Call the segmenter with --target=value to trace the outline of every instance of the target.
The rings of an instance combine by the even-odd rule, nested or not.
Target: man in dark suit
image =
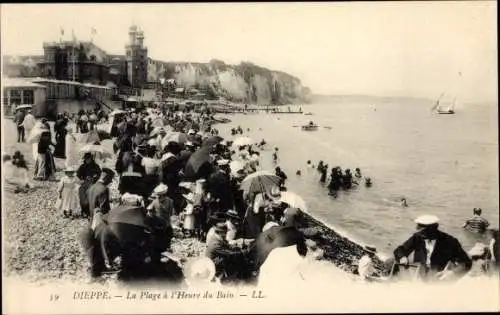
[[[89,207],[92,216],[94,212],[93,209],[99,208],[102,214],[108,213],[110,209],[110,194],[108,186],[112,181],[114,177],[114,173],[111,169],[107,168],[103,168],[101,175],[98,181],[90,187],[88,191]],[[92,217],[90,217],[90,222],[92,222]]]
[[[23,123],[25,118],[26,114],[24,110],[17,110],[15,114],[15,118],[14,121],[16,122],[17,128],[17,133],[18,135],[17,142],[25,142],[25,131]]]
[[[454,275],[463,275],[471,268],[472,264],[471,260],[460,244],[458,240],[450,235],[438,230],[438,217],[431,215],[425,215],[416,219],[417,228],[417,232],[410,237],[407,241],[395,249],[394,254],[396,260],[403,264],[408,264],[408,257],[413,251],[414,255],[414,262],[420,264],[422,273],[427,279],[429,275],[433,275],[440,279],[448,278]],[[459,265],[451,271],[450,264]]]
[[[99,209],[95,209],[91,226],[82,231],[80,235],[84,251],[85,251],[89,262],[89,274],[93,282],[100,277],[106,269],[110,269],[113,264],[115,258],[118,256],[120,247],[118,239],[110,229],[106,221],[103,220],[101,211]]]
[[[216,162],[218,166],[216,171],[210,175],[207,181],[207,188],[208,192],[212,195],[215,200],[218,200],[219,211],[223,212],[227,211],[233,207],[232,192],[231,186],[230,175],[229,160],[220,160]]]

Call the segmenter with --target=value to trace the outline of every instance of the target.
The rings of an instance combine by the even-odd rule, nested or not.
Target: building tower
[[[146,47],[144,47],[144,35],[142,31],[137,28],[138,27],[134,25],[129,28],[129,42],[126,46],[126,50],[127,70],[128,79],[132,87],[137,88],[141,88],[147,83],[148,51]]]

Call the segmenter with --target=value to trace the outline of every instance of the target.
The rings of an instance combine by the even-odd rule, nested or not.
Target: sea
[[[404,98],[350,97],[328,99],[300,107],[313,115],[291,114],[230,114],[223,116],[231,119],[231,123],[217,126],[222,136],[233,140],[240,136],[230,136],[230,128],[241,126],[244,130],[244,134],[257,142],[265,139],[268,144],[261,159],[261,169],[273,171],[275,166],[280,166],[288,176],[287,188],[303,197],[307,204],[308,212],[341,234],[361,244],[376,246],[382,254],[389,254],[415,232],[414,218],[425,213],[439,216],[441,229],[459,239],[466,251],[482,239],[463,229],[462,225],[472,214],[473,208],[479,207],[492,227],[498,228],[499,213],[498,124],[498,103],[457,104],[454,115],[440,115],[431,111],[433,100]],[[339,166],[344,170],[360,168],[363,176],[372,178],[373,186],[369,188],[362,185],[347,191],[340,191],[337,198],[328,195],[327,188],[319,182],[320,174],[307,166],[308,159],[315,167],[321,159],[330,167]],[[317,131],[302,131],[300,127],[310,121],[320,126]],[[271,153],[277,146],[279,159],[277,164],[272,163]],[[401,198],[407,199],[408,208],[401,205]],[[297,170],[301,170],[301,175],[296,175]]]

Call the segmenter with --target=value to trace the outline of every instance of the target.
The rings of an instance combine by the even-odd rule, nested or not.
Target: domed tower
[[[139,30],[137,26],[134,25],[129,28],[129,42],[126,46],[127,71],[128,79],[131,85],[136,88],[141,88],[146,82],[147,84],[148,51],[146,47],[144,47],[144,34],[142,30]]]

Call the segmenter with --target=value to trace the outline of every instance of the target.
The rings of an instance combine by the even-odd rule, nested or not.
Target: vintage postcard
[[[123,4],[1,4],[2,181],[2,244],[3,314],[284,313],[499,311],[499,223],[497,5],[495,1],[400,2]]]

